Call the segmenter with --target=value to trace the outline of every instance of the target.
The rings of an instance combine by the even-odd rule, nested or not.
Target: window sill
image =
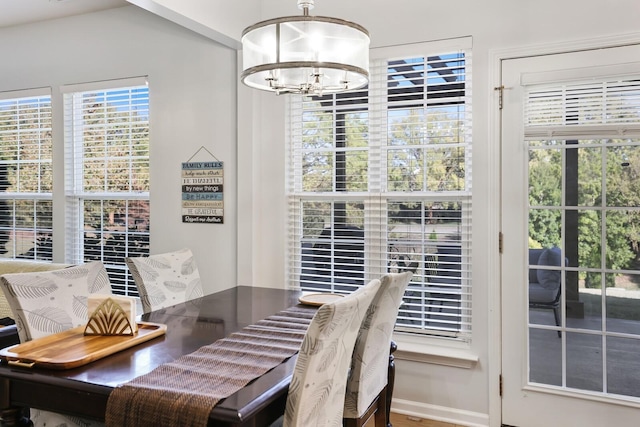
[[[418,337],[395,333],[393,338],[398,347],[394,354],[396,360],[404,360],[448,366],[468,369],[472,369],[478,363],[479,357],[471,352],[467,345],[463,343],[445,341],[446,346],[439,340],[434,338]]]

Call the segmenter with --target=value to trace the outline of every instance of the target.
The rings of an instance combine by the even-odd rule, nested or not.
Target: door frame
[[[502,62],[506,60],[566,53],[593,49],[618,47],[640,43],[640,33],[635,34],[553,43],[531,45],[522,47],[490,50],[489,54],[488,111],[488,154],[487,173],[490,186],[488,205],[497,208],[497,214],[489,224],[489,235],[494,242],[490,242],[490,247],[499,247],[499,237],[502,221],[501,155],[502,135],[502,113],[501,109],[502,97]],[[488,415],[490,427],[500,427],[502,420],[502,406],[500,377],[502,373],[502,282],[501,278],[502,258],[498,251],[490,251],[489,255],[490,267],[488,273],[488,353],[488,382],[489,402]]]

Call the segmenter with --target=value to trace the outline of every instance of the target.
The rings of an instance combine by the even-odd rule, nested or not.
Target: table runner
[[[293,306],[215,342],[163,365],[114,389],[108,399],[106,415],[106,427],[203,427],[207,425],[211,410],[221,400],[229,396],[298,352],[305,334],[317,307]]]

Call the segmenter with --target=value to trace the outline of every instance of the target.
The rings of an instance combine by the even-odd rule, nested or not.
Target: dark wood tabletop
[[[108,398],[113,388],[148,372],[165,363],[170,362],[286,308],[297,304],[301,292],[276,289],[239,286],[144,315],[141,320],[168,325],[165,335],[114,354],[81,367],[65,370],[55,370],[9,366],[4,363],[0,366],[0,415],[4,426],[18,425],[16,418],[20,407],[31,407],[83,417],[104,420]],[[211,413],[209,425],[218,427],[237,426],[261,426],[268,425],[284,412],[287,391],[295,363],[295,355],[219,403]]]

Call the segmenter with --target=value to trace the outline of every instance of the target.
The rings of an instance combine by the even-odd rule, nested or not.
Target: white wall
[[[236,52],[133,5],[112,10],[68,18],[0,29],[0,59],[0,91],[50,86],[53,90],[54,108],[61,106],[58,88],[62,85],[148,75],[150,91],[151,183],[151,252],[156,253],[178,249],[185,246],[192,248],[200,268],[206,294],[236,285],[236,139]],[[181,190],[180,184],[181,162],[187,161],[203,145],[224,163],[225,192],[224,224],[182,224],[180,212]],[[63,146],[60,114],[54,113],[54,147],[56,159],[63,159]],[[57,204],[63,201],[62,169],[58,167],[55,171],[54,196]],[[194,160],[212,160],[204,150]],[[57,217],[57,230],[64,226],[64,218]],[[61,236],[56,234],[56,241],[61,244]]]
[[[260,16],[260,0],[245,0],[239,1],[217,0],[127,0],[127,1],[153,13],[184,26],[194,31],[218,41],[226,46],[236,49],[241,49],[240,39],[243,29],[257,21]],[[293,10],[291,14],[295,14],[295,2],[291,3]]]

